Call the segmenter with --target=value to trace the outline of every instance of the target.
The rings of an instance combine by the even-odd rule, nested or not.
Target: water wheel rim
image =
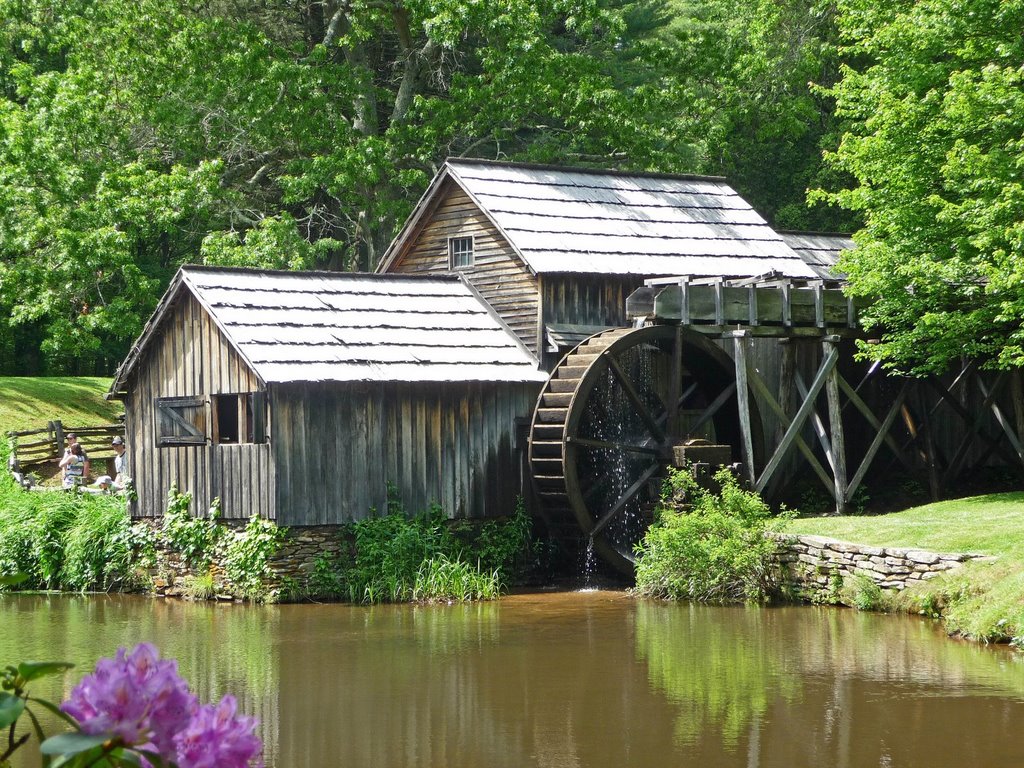
[[[657,325],[633,330],[617,330],[595,335],[588,342],[607,337],[612,340],[587,366],[573,392],[566,411],[561,442],[562,474],[568,506],[584,536],[595,538],[595,547],[605,560],[624,573],[632,573],[634,558],[631,544],[614,541],[603,534],[612,519],[626,510],[643,490],[643,485],[665,464],[668,445],[678,437],[667,428],[665,436],[657,436],[657,452],[639,476],[619,497],[611,507],[596,514],[584,497],[588,489],[584,488],[579,473],[583,440],[579,432],[589,402],[599,381],[607,375],[617,355],[645,344],[654,344],[661,352],[666,343],[672,343],[673,366],[687,349],[707,364],[700,377],[711,389],[724,387],[726,380],[735,384],[735,370],[733,361],[725,352],[702,334],[674,326]],[[581,345],[563,359],[553,374],[573,362],[572,357],[585,346]],[[739,444],[735,435],[730,435],[730,444],[735,447]],[[752,417],[751,422],[759,426],[760,420]],[[718,419],[716,423],[727,424],[729,420]],[[679,409],[680,403],[676,402],[672,407]],[[761,443],[759,434],[754,443]]]

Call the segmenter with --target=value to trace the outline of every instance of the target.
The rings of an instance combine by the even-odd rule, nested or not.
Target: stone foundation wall
[[[783,544],[779,559],[788,582],[800,590],[815,592],[827,589],[836,576],[844,580],[860,576],[870,578],[882,589],[899,591],[956,568],[970,560],[986,558],[976,554],[940,554],[917,549],[867,546],[819,536],[781,534],[775,537]]]
[[[304,583],[306,577],[313,569],[318,558],[324,555],[332,557],[340,553],[341,543],[338,526],[288,527],[285,542],[269,566],[272,575],[264,581],[269,595],[273,597],[289,582]],[[189,582],[197,576],[205,575],[206,569],[199,573],[183,559],[180,553],[158,542],[156,564],[148,573],[153,593],[159,596],[174,597],[184,596]],[[212,575],[217,599],[226,600],[240,599],[237,591],[227,578],[223,566],[215,557],[209,568]],[[221,521],[227,528],[240,531],[245,526],[245,521]],[[143,522],[159,533],[161,520],[148,520]]]

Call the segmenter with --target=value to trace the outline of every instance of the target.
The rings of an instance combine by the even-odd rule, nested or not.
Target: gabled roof
[[[844,279],[842,274],[838,273],[834,268],[842,251],[852,249],[855,245],[850,235],[822,233],[800,232],[780,232],[783,239],[820,277],[832,280],[840,280]]]
[[[470,285],[456,276],[366,275],[324,272],[288,272],[188,266],[181,269],[142,335],[117,373],[111,392],[119,392],[180,291],[191,291],[232,345],[264,383],[311,382],[374,382],[545,381],[546,375],[537,370],[537,361]]]
[[[514,250],[534,273],[596,273],[645,276],[685,275],[700,276],[750,277],[774,272],[787,277],[811,279],[818,277],[751,206],[721,178],[607,171],[474,160],[448,160],[383,259],[379,271],[386,271],[412,237],[448,178],[455,182],[467,193],[507,239]]]

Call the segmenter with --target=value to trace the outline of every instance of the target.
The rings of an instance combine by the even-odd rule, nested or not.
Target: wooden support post
[[[922,389],[918,386],[917,391],[921,410],[923,446],[931,500],[938,501],[942,495],[942,480],[939,475],[935,444],[932,432],[930,414]],[[954,477],[946,475],[947,481],[953,481]]]
[[[724,326],[724,281],[721,279],[716,279],[714,286],[715,314],[715,325],[720,326]]]
[[[825,386],[828,405],[835,486],[836,512],[841,515],[847,513],[847,473],[844,434],[842,420],[842,411],[839,388],[839,372],[838,365],[834,365],[828,375]],[[823,340],[823,351],[826,356],[833,354],[838,355],[839,336],[826,336]]]
[[[748,336],[747,331],[738,331],[732,333],[734,344],[734,353],[737,387],[737,397],[741,434],[741,450],[747,478],[753,488],[757,478],[753,452],[753,444],[747,368],[747,360],[746,347]]]
[[[675,330],[672,365],[669,404],[668,434],[677,439],[681,433],[680,399],[682,388],[683,365],[682,361],[683,341],[683,331],[682,326],[677,326]]]
[[[784,414],[788,416],[791,406],[794,387],[794,376],[796,368],[797,345],[795,340],[783,338],[778,343],[778,347],[781,351],[781,355],[779,375],[778,401]],[[784,433],[786,426],[780,421],[776,431],[774,443],[780,442]]]
[[[1013,369],[1011,377],[1011,398],[1013,407],[1016,429],[1018,436],[1024,436],[1024,380],[1021,369]]]
[[[54,434],[55,456],[59,461],[62,457],[64,450],[65,437],[63,423],[59,420],[49,422],[49,428]]]

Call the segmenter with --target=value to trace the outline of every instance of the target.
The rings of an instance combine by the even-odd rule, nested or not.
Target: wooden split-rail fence
[[[66,435],[73,432],[91,461],[93,475],[112,474],[112,461],[115,455],[110,443],[115,436],[125,437],[125,428],[123,423],[92,426],[70,427],[57,420],[48,422],[47,426],[36,430],[14,431],[7,432],[11,447],[9,469],[20,484],[26,487],[34,485],[29,475],[53,473],[64,453]]]

